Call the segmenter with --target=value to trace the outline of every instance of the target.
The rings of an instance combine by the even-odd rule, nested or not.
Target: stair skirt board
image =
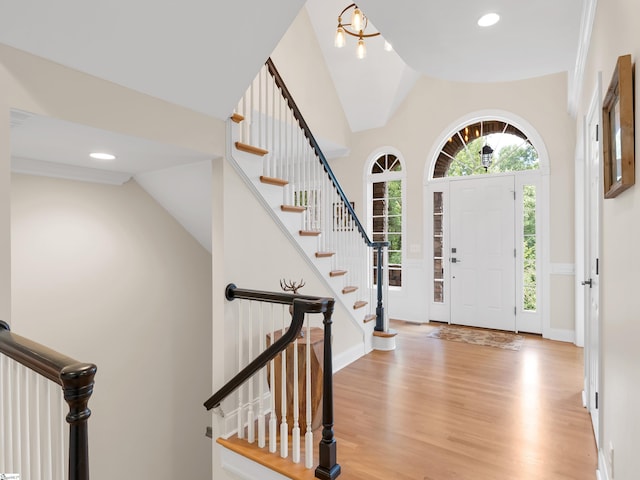
[[[231,473],[244,480],[289,480],[290,477],[287,477],[231,450],[218,443],[216,447],[219,452],[222,468]]]

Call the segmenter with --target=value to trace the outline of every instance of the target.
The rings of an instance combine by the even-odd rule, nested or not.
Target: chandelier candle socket
[[[357,58],[362,59],[366,57],[366,47],[364,39],[379,36],[381,32],[365,33],[368,26],[368,19],[354,2],[341,11],[338,17],[338,22],[334,44],[338,48],[343,48],[346,44],[346,34],[358,38],[356,53]],[[350,23],[343,23],[343,16],[352,9]],[[392,51],[391,45],[385,41],[385,51]]]

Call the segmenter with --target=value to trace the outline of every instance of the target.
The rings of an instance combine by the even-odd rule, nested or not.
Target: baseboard
[[[543,331],[543,337],[547,339],[571,343],[575,343],[575,331],[568,329],[557,329],[551,328]]]
[[[360,358],[365,354],[363,347],[364,346],[360,343],[352,347],[351,347],[345,351],[333,356],[333,369],[334,373],[337,372]]]
[[[596,478],[599,480],[611,480],[612,478],[609,474],[606,459],[603,451],[601,448],[598,452],[598,469],[596,472]]]

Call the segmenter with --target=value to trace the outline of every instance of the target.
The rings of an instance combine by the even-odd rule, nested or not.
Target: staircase
[[[228,158],[293,244],[303,255],[333,292],[336,300],[342,303],[350,313],[351,319],[363,333],[364,353],[376,347],[375,338],[388,343],[382,349],[388,349],[389,335],[381,336],[382,331],[388,333],[388,321],[384,310],[387,294],[386,269],[384,263],[387,242],[373,242],[368,236],[336,178],[272,61],[268,60],[238,104],[235,113],[230,117],[228,133]],[[376,277],[383,280],[377,289],[370,287],[374,268],[380,269]]]

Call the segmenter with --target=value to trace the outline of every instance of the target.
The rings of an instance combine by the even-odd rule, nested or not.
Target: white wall
[[[6,105],[4,97],[0,94],[0,319],[10,323],[11,317],[11,269],[10,246],[10,145],[9,110]],[[2,70],[0,66],[0,91],[2,90],[3,80]]]
[[[566,75],[559,74],[517,82],[479,84],[452,82],[422,77],[389,123],[383,128],[357,133],[352,136],[351,153],[347,158],[332,160],[331,166],[351,199],[355,200],[357,213],[362,216],[365,212],[364,169],[366,161],[375,150],[388,145],[398,149],[406,163],[406,263],[410,268],[411,280],[396,297],[401,307],[394,311],[391,304],[390,315],[412,320],[426,320],[424,297],[427,292],[428,253],[424,251],[424,211],[423,189],[425,172],[431,161],[430,154],[449,132],[450,126],[471,112],[494,110],[509,112],[527,121],[542,138],[550,158],[550,200],[551,204],[550,233],[550,263],[573,264],[573,147],[575,143],[575,133],[573,121],[567,113]],[[551,276],[551,327],[558,330],[573,330],[573,284]]]
[[[210,440],[203,435],[210,420],[202,404],[211,392],[211,256],[178,223],[133,181],[119,187],[20,175],[12,177],[12,233],[13,330],[79,360],[97,363],[96,387],[89,405],[93,412],[89,426],[91,476],[96,480],[122,477],[169,479],[180,478],[210,478]]]
[[[600,311],[602,356],[601,360],[600,407],[601,448],[605,454],[608,478],[623,479],[637,478],[640,470],[640,459],[637,454],[640,443],[640,414],[637,407],[640,396],[640,350],[636,341],[640,336],[640,322],[637,315],[640,310],[640,297],[638,293],[637,275],[640,270],[640,221],[640,191],[638,173],[638,155],[640,151],[639,118],[640,107],[639,98],[640,87],[636,65],[635,86],[635,123],[636,185],[616,198],[603,200],[601,259],[601,300]],[[594,91],[597,73],[602,71],[603,91],[607,90],[618,56],[630,53],[635,64],[640,57],[640,31],[637,26],[637,20],[640,16],[640,3],[634,0],[609,0],[605,2],[597,2],[597,10],[576,122],[579,126],[587,112]],[[608,450],[612,444],[614,449],[614,467],[612,472]]]

